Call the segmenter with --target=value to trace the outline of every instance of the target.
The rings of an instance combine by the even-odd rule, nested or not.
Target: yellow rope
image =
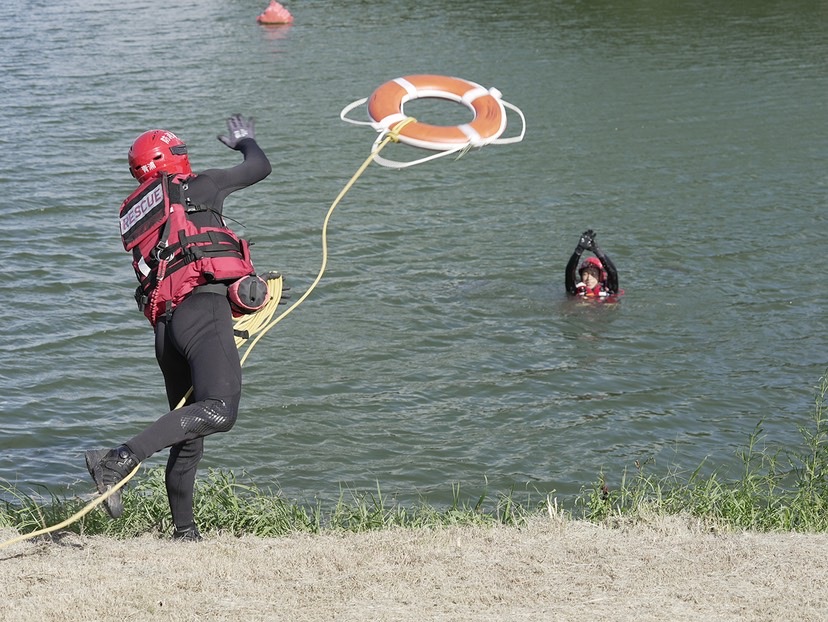
[[[250,344],[241,360],[242,366],[253,348],[264,335],[306,299],[320,281],[326,268],[328,254],[327,249],[327,232],[328,224],[334,210],[341,200],[371,163],[376,155],[390,142],[399,142],[399,133],[402,128],[416,120],[412,117],[408,117],[396,125],[393,130],[389,132],[387,136],[370,154],[344,187],[331,205],[324,219],[322,229],[322,263],[316,278],[302,296],[278,317],[262,327],[257,336]]]
[[[138,464],[133,471],[103,494],[95,499],[85,506],[79,511],[58,524],[32,532],[15,537],[0,544],[0,548],[2,548],[18,542],[55,531],[67,526],[78,520],[100,504],[111,495],[123,487],[137,472],[142,465]]]
[[[334,209],[366,169],[377,154],[390,142],[399,142],[399,134],[401,129],[416,119],[408,117],[396,125],[393,130],[389,131],[385,139],[374,149],[344,187],[329,208],[322,225],[322,263],[316,278],[302,296],[273,321],[271,319],[278,307],[282,292],[282,279],[281,275],[268,279],[268,286],[271,296],[267,304],[256,313],[240,317],[234,325],[236,331],[248,331],[248,338],[236,336],[236,344],[239,349],[247,342],[247,347],[241,359],[242,366],[253,348],[264,335],[305,300],[320,281],[327,265],[327,228]],[[0,544],[0,549],[20,541],[56,531],[69,525],[81,518],[127,484],[140,468],[140,462],[132,471],[115,485],[85,506],[82,510],[56,525],[18,536]],[[192,386],[176,407],[181,408],[192,393]],[[247,340],[255,334],[257,335],[251,342]]]

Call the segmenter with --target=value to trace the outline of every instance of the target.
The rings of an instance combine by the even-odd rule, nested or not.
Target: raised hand
[[[239,114],[235,114],[227,119],[228,135],[220,135],[216,138],[233,150],[237,150],[239,142],[246,138],[255,138],[254,120],[252,117],[248,120]]]

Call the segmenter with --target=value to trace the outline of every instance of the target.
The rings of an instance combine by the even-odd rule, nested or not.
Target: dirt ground
[[[140,621],[421,621],[425,620],[616,621],[828,620],[828,535],[721,533],[680,517],[610,527],[549,517],[522,528],[449,528],[437,530],[394,530],[370,533],[274,538],[211,536],[199,543],[173,542],[150,535],[126,541],[61,533],[50,539],[28,540],[0,548],[0,620],[17,622]],[[18,535],[11,529],[0,530],[0,544]]]

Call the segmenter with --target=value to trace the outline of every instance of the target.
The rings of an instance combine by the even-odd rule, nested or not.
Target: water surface
[[[82,450],[122,442],[165,411],[161,379],[153,358],[151,330],[132,303],[133,274],[117,235],[116,209],[134,187],[124,159],[133,138],[149,127],[166,127],[185,137],[195,169],[235,164],[238,156],[214,139],[234,111],[256,117],[258,139],[274,163],[273,175],[225,204],[237,230],[252,238],[258,267],[283,271],[295,299],[310,286],[322,263],[321,226],[329,206],[369,153],[374,131],[341,123],[338,111],[387,80],[416,72],[455,75],[498,89],[527,116],[526,140],[518,145],[494,146],[400,171],[369,167],[335,210],[328,229],[328,270],[311,297],[259,343],[246,364],[241,418],[231,433],[210,437],[203,466],[232,469],[296,499],[336,499],[342,488],[383,491],[403,501],[449,502],[454,484],[474,498],[482,491],[535,490],[571,496],[603,473],[611,486],[636,462],[654,461],[654,468],[738,467],[737,451],[760,422],[770,443],[794,451],[811,416],[816,386],[828,363],[822,304],[828,292],[820,269],[826,223],[828,13],[818,2],[702,2],[680,7],[651,2],[407,2],[305,2],[288,6],[296,20],[290,27],[261,27],[254,20],[267,3],[213,1],[124,9],[98,0],[67,0],[58,20],[43,2],[0,8],[4,96],[0,102],[0,261],[2,417],[0,479],[88,493]],[[563,268],[582,230],[592,228],[619,268],[624,297],[618,305],[583,305],[563,295]],[[423,106],[412,115],[462,114]]]

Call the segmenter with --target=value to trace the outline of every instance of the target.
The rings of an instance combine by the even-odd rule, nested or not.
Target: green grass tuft
[[[823,376],[817,391],[812,429],[799,428],[806,449],[798,454],[766,447],[761,421],[748,439],[747,447],[739,452],[742,468],[741,477],[728,481],[716,471],[705,477],[700,476],[702,465],[687,475],[676,469],[669,469],[667,474],[649,473],[645,464],[636,463],[634,473],[624,472],[618,490],[610,490],[603,476],[576,499],[576,506],[588,520],[601,521],[616,517],[636,518],[642,516],[688,514],[717,525],[737,529],[767,531],[824,532],[828,529],[828,423],[825,400],[828,389],[828,376]]]

